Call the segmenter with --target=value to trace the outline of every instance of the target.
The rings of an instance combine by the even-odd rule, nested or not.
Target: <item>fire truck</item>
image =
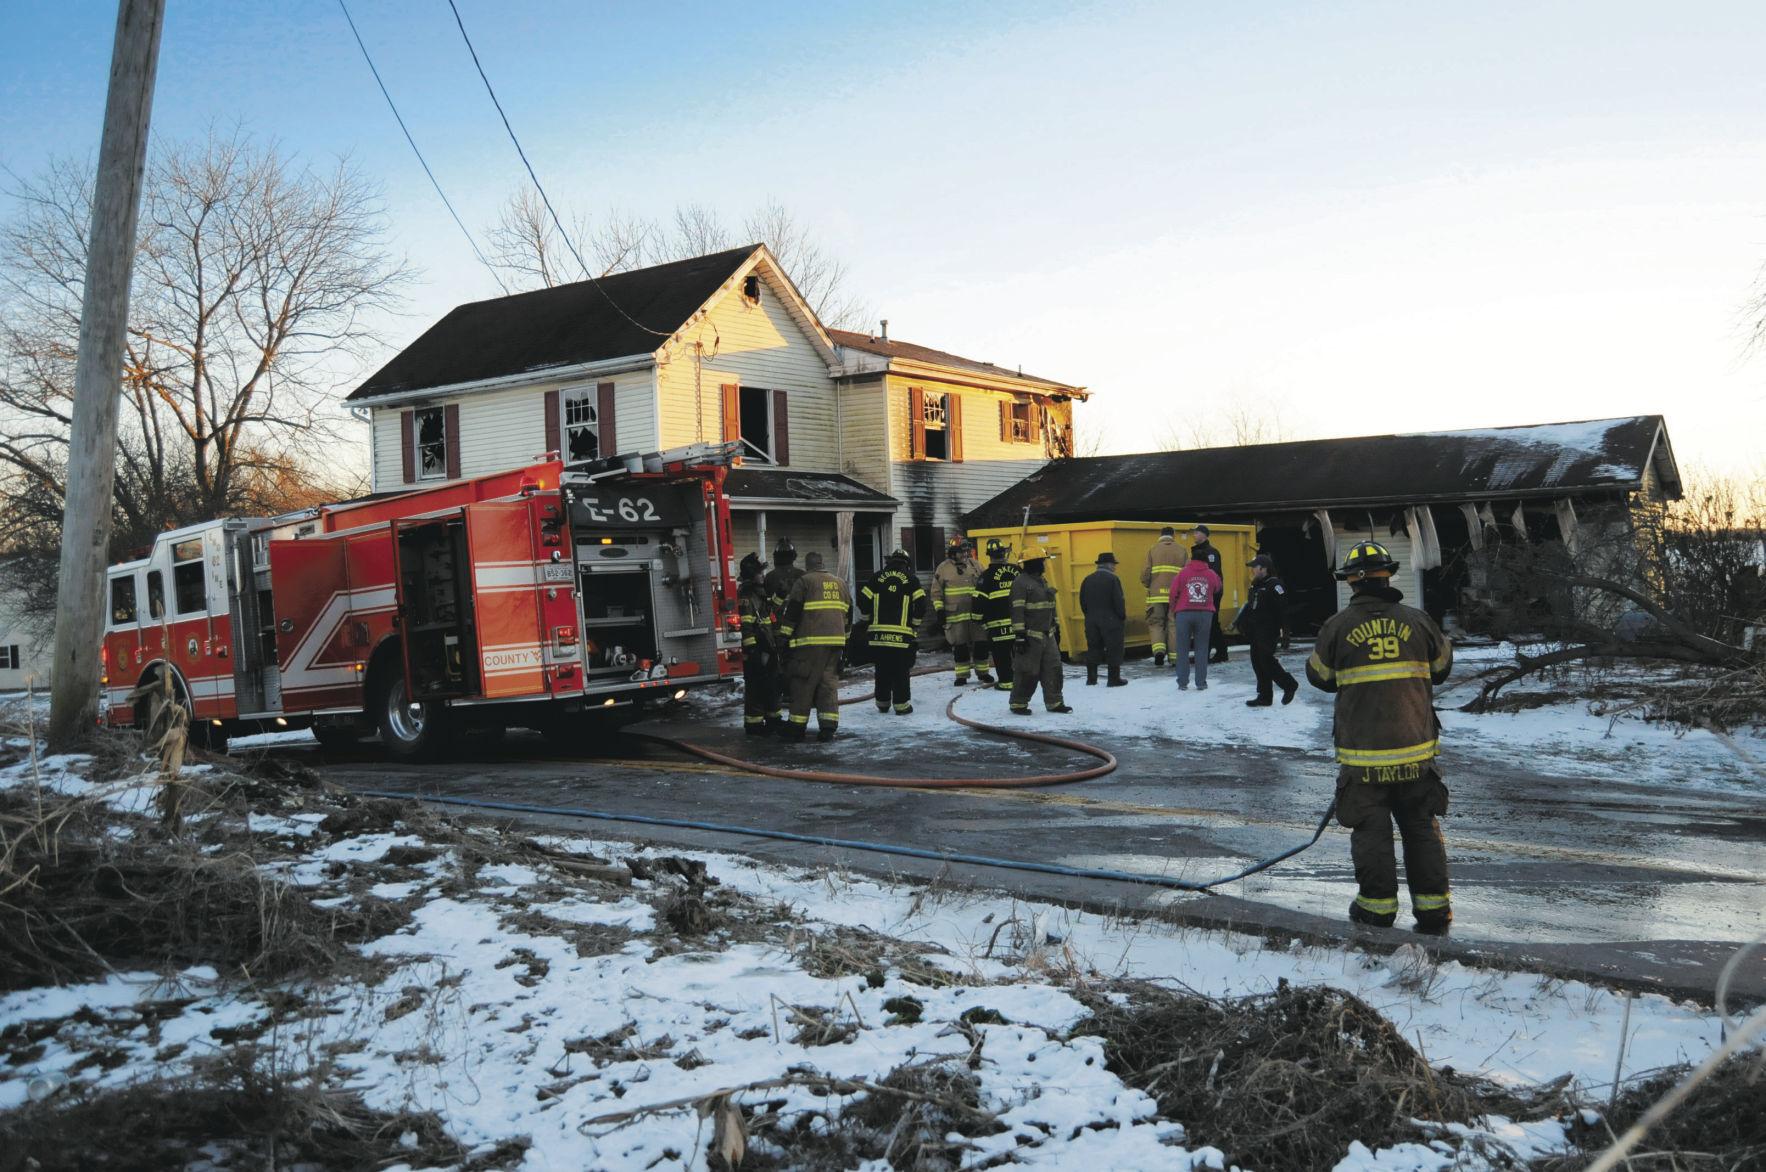
[[[725,475],[740,459],[733,442],[565,464],[553,458],[517,470],[273,517],[214,520],[163,533],[144,556],[108,569],[108,621],[103,635],[104,719],[114,725],[146,724],[156,704],[181,704],[196,738],[218,748],[238,732],[310,727],[323,745],[337,746],[376,732],[393,756],[432,758],[460,731],[527,727],[567,741],[741,671],[739,622]]]

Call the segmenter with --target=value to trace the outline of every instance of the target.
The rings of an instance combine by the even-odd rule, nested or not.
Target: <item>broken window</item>
[[[600,455],[600,422],[598,412],[598,394],[593,388],[566,392],[563,401],[566,459],[570,462],[594,459]]]
[[[948,405],[949,395],[925,391],[923,401],[924,455],[926,459],[947,460],[950,454],[948,426],[949,410]]]
[[[1009,404],[1010,418],[1010,437],[1013,442],[1033,442],[1036,438],[1034,430],[1033,405],[1028,401],[1014,401]]]
[[[774,434],[772,411],[773,393],[766,389],[744,386],[739,389],[740,436],[743,442],[743,457],[767,463],[775,463]]]
[[[442,406],[417,410],[414,414],[414,428],[416,440],[418,475],[419,480],[447,479],[447,456],[446,413]]]
[[[136,585],[134,577],[130,575],[111,579],[110,585],[111,621],[113,626],[121,626],[135,623],[137,616]]]

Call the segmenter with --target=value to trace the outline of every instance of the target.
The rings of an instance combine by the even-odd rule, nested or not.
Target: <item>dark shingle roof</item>
[[[990,363],[978,361],[935,349],[893,339],[885,339],[855,331],[828,329],[828,334],[835,344],[881,356],[944,366],[998,377],[1002,376],[1041,384],[1061,390],[1077,390],[1075,385],[1024,373]]]
[[[648,331],[671,333],[679,329],[760,246],[750,246],[551,288],[457,306],[346,397],[351,400],[519,374],[530,371],[650,353],[666,339]]]
[[[1636,490],[1642,486],[1646,465],[1653,459],[1666,492],[1677,496],[1679,483],[1661,415],[1468,431],[1375,436],[1073,459],[1051,463],[963,517],[967,529],[1018,525],[1029,507],[1031,519],[1047,523],[1096,520],[1161,520],[1173,515],[1214,516],[1350,505],[1488,499]]]
[[[844,474],[796,471],[786,469],[745,466],[728,472],[725,483],[726,492],[734,500],[787,500],[807,505],[836,505],[848,508],[893,509],[898,501]]]

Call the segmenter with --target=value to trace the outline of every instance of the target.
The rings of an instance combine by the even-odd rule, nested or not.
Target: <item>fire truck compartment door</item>
[[[284,702],[290,709],[326,706],[358,699],[361,677],[357,666],[358,650],[347,645],[343,630],[356,601],[349,588],[344,542],[327,540],[272,540],[268,544],[271,573],[276,660],[280,672]]]
[[[550,563],[537,553],[530,506],[525,500],[476,503],[466,507],[468,540],[470,546],[483,696],[490,698],[529,695],[546,692],[541,594],[547,581],[568,583],[571,572],[566,563],[560,575],[546,576]]]

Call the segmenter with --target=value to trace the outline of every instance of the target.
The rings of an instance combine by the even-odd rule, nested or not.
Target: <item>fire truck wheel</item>
[[[380,738],[392,756],[413,760],[430,758],[440,752],[445,743],[445,715],[437,703],[409,700],[403,674],[388,672],[375,707]]]

